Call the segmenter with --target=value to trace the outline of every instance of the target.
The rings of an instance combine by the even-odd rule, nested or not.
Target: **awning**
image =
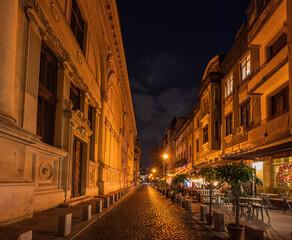
[[[258,160],[262,161],[267,160],[284,157],[292,156],[292,141],[273,146],[264,148],[256,148],[250,151],[242,153],[236,154],[231,155],[223,157],[223,159],[228,160]]]
[[[194,168],[190,167],[187,167],[189,168],[186,168],[175,173],[171,176],[172,178],[180,174],[186,174]]]
[[[199,170],[203,168],[211,166],[215,166],[227,163],[229,161],[223,160],[217,160],[219,161],[209,162],[202,162],[198,164],[193,166],[194,170],[194,171]]]

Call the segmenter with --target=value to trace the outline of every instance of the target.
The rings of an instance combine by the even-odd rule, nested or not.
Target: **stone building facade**
[[[192,158],[193,169],[197,170],[203,167],[221,164],[233,161],[243,161],[256,169],[257,175],[265,185],[257,190],[267,192],[284,192],[287,185],[278,178],[278,170],[285,163],[292,163],[292,126],[291,122],[292,112],[292,49],[292,2],[288,0],[253,0],[247,10],[247,20],[243,24],[236,35],[234,44],[228,54],[214,57],[207,65],[200,87],[197,103],[191,111],[193,129],[192,134],[192,143],[193,147]],[[169,149],[173,146],[167,145],[164,150]]]
[[[1,56],[0,73],[0,192],[0,226],[33,216],[34,212],[58,206],[61,203],[82,199],[100,194],[107,194],[133,185],[134,163],[134,140],[137,134],[125,59],[116,4],[114,0],[89,1],[85,0],[21,0],[5,1],[0,0],[0,16],[1,22],[0,33],[0,52]]]

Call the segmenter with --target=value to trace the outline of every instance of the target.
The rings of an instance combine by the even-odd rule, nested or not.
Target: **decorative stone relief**
[[[80,53],[78,51],[77,54],[77,59],[80,64],[82,64],[82,58]]]
[[[52,1],[50,5],[51,5],[51,11],[54,18],[58,23],[60,19],[60,17],[58,11],[54,3]]]
[[[66,99],[64,100],[65,102],[65,107],[64,111],[69,111],[67,112],[72,111],[73,107],[73,103],[71,99]]]
[[[230,135],[224,138],[226,143],[230,143],[232,141],[233,135],[234,134],[230,134]]]
[[[90,137],[93,133],[91,129],[90,128],[90,122],[89,120],[85,118],[84,114],[78,110],[74,111],[74,109],[72,112],[71,123],[70,123],[75,135],[82,139],[83,141],[87,143],[89,141]]]
[[[41,179],[45,181],[48,181],[52,179],[53,175],[53,166],[48,162],[46,161],[42,163],[41,164],[39,168],[39,174]]]

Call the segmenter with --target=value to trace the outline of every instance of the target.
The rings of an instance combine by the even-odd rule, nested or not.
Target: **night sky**
[[[165,129],[169,126],[173,117],[187,116],[197,100],[197,92],[206,67],[209,61],[218,54],[228,53],[234,42],[234,37],[246,18],[245,11],[252,0],[206,0],[202,1],[196,0],[177,1],[173,0],[116,0],[118,7],[126,59],[138,132],[138,136],[141,140],[142,159],[141,164],[145,166],[151,166],[149,155],[151,148],[154,144],[161,144]]]

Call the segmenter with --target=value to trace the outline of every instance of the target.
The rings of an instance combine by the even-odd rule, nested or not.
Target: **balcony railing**
[[[280,115],[275,115],[268,118],[260,122],[251,124],[249,128],[248,136],[248,140],[249,142],[253,147],[258,146],[275,141],[276,141],[289,136],[290,134],[290,117],[289,119],[290,112],[286,110],[285,112],[284,112]]]

